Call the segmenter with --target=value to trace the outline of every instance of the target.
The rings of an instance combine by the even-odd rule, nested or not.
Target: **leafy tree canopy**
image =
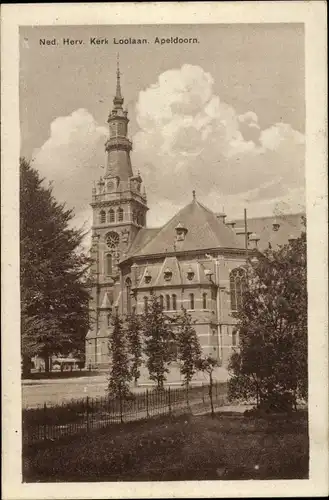
[[[306,236],[304,232],[299,238],[291,241],[277,250],[268,249],[264,254],[259,256],[258,263],[249,264],[242,306],[237,313],[237,329],[240,339],[239,347],[232,356],[229,367],[233,376],[229,384],[230,397],[254,398],[260,403],[275,406],[280,405],[280,400],[287,400],[287,395],[294,396],[289,400],[294,401],[298,397],[307,398],[307,299],[306,254]]]
[[[72,228],[73,211],[66,209],[64,204],[59,204],[52,195],[52,186],[46,187],[38,172],[24,159],[20,159],[20,245],[21,321],[22,355],[25,360],[34,355],[39,355],[45,359],[47,369],[47,361],[52,354],[64,354],[83,350],[84,340],[88,327],[88,311],[89,293],[86,281],[86,274],[90,264],[89,260],[81,251],[81,243],[84,236],[83,231]]]
[[[150,302],[147,308],[141,316],[141,329],[144,340],[144,352],[146,356],[146,364],[149,373],[150,379],[156,382],[158,390],[162,390],[166,379],[166,375],[169,371],[169,365],[176,357],[176,353],[174,348],[174,333],[171,325],[172,321],[164,312],[159,300],[154,293],[152,293]]]

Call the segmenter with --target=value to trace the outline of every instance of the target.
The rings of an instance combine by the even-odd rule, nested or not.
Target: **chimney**
[[[227,216],[225,216],[227,215],[223,212],[216,214],[217,219],[222,222],[225,223],[225,220]]]
[[[251,248],[257,249],[258,245],[258,240],[259,242],[260,238],[256,233],[251,233],[249,237],[249,240],[251,244]]]
[[[227,219],[225,222],[226,226],[230,227],[231,229],[235,229],[234,228],[236,224],[235,222],[230,219]]]

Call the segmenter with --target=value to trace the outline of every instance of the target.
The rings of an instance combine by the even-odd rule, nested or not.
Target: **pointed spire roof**
[[[124,100],[121,93],[120,73],[120,67],[119,58],[119,54],[117,54],[117,62],[116,81],[116,93],[114,99],[113,98],[113,103],[116,109],[121,108],[123,108],[122,107]]]
[[[185,237],[184,241],[180,242],[179,251],[202,250],[217,248],[238,249],[243,248],[243,245],[233,231],[217,218],[216,214],[196,200],[194,192],[192,201],[181,210],[166,224],[156,233],[154,237],[136,252],[135,255],[148,255],[176,251],[175,240],[176,233],[175,229],[180,222],[188,230]]]

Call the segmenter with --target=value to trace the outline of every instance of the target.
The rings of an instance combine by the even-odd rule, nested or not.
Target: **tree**
[[[136,387],[140,376],[140,371],[139,369],[142,364],[142,351],[141,330],[140,319],[134,310],[130,315],[127,316],[126,323],[126,328],[129,350],[131,357],[131,374]]]
[[[129,365],[129,361],[127,349],[127,342],[122,320],[116,312],[112,320],[113,328],[109,338],[110,370],[108,387],[109,395],[119,400],[121,421],[123,421],[123,402],[130,393],[129,384],[132,378],[131,371]]]
[[[194,374],[196,373],[198,363],[201,358],[201,347],[195,330],[192,325],[192,318],[183,307],[181,315],[176,318],[175,327],[178,350],[178,359],[180,363],[180,371],[183,377],[184,383],[186,390],[186,396],[188,407],[189,405],[189,386]]]
[[[306,270],[306,234],[304,233],[297,239],[291,241],[277,250],[268,249],[264,254],[260,255],[257,263],[249,264],[242,306],[237,313],[237,328],[240,338],[239,347],[231,358],[229,368],[233,375],[229,382],[229,397],[234,398],[239,397],[256,399],[257,405],[269,409],[284,409],[295,406],[298,397],[307,398],[307,297]]]
[[[211,415],[213,419],[214,417],[213,393],[213,372],[215,368],[219,366],[219,362],[215,359],[210,356],[209,356],[201,358],[197,363],[197,366],[198,370],[207,373],[209,377],[209,383],[208,390],[211,407]]]
[[[52,187],[44,187],[44,181],[40,178],[38,172],[24,159],[20,159],[20,250],[21,256],[20,267],[21,305],[21,337],[23,372],[29,370],[29,364],[32,356],[37,355],[44,359],[46,371],[50,369],[50,357],[54,354],[67,354],[75,350],[84,350],[84,339],[88,329],[89,290],[86,276],[91,262],[80,250],[82,240],[84,236],[83,231],[70,227],[74,215],[72,210],[67,210],[64,204],[58,204],[52,193]]]
[[[141,329],[145,343],[144,352],[146,356],[146,364],[149,373],[150,379],[156,382],[158,390],[163,390],[166,375],[169,371],[168,365],[177,357],[174,348],[174,334],[171,325],[171,320],[164,314],[163,309],[156,295],[152,292],[150,303],[148,307],[141,316]]]

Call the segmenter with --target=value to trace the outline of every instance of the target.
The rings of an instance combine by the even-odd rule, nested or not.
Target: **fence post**
[[[204,385],[202,381],[202,402],[205,403],[204,392]]]
[[[147,418],[149,418],[149,396],[148,389],[146,389],[146,410]]]
[[[218,382],[216,382],[215,387],[216,401],[218,401]]]
[[[87,395],[86,400],[86,424],[87,432],[89,432],[89,398]]]
[[[169,414],[171,414],[171,396],[170,385],[168,388],[168,404]]]
[[[43,439],[46,440],[47,438],[47,431],[46,424],[47,410],[46,401],[44,404],[44,415],[43,419],[44,421],[43,432],[44,430],[43,435]]]

